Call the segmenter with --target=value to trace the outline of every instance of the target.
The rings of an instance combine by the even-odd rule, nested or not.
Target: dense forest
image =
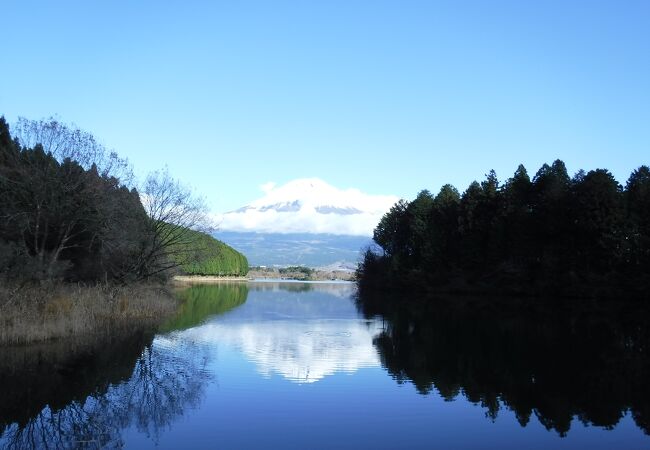
[[[215,275],[243,275],[248,270],[246,257],[201,231],[210,231],[205,205],[190,191],[171,178],[167,172],[156,172],[148,176],[140,189],[136,188],[128,163],[103,147],[89,133],[61,124],[55,120],[37,121],[19,120],[13,137],[4,118],[0,118],[0,279],[20,281],[58,279],[73,281],[112,281],[125,282],[165,276],[178,271]]]
[[[226,244],[205,233],[190,230],[187,235],[192,242],[189,254],[182,252],[175,253],[175,257],[180,265],[180,269],[183,273],[191,275],[232,276],[245,276],[249,270],[248,259],[242,254]]]
[[[606,296],[626,294],[647,297],[650,286],[650,168],[643,166],[633,172],[623,188],[607,170],[580,171],[571,178],[563,162],[557,159],[552,165],[543,165],[532,179],[521,164],[511,179],[501,184],[492,170],[482,183],[473,182],[462,195],[452,185],[444,185],[435,197],[425,189],[412,201],[398,201],[375,228],[373,238],[378,247],[367,250],[357,272],[360,290],[412,287],[435,292],[490,292],[544,295]]]

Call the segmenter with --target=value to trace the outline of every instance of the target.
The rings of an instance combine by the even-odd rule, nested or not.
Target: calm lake
[[[427,306],[405,309],[382,299],[357,300],[353,283],[252,282],[194,286],[178,292],[183,301],[179,314],[156,331],[94,342],[49,344],[5,350],[0,368],[0,448],[297,448],[478,448],[511,449],[586,448],[595,449],[650,448],[650,350],[647,324],[635,314],[615,322],[595,316],[551,317],[535,312],[525,316],[511,315],[496,320],[489,308],[450,309]]]

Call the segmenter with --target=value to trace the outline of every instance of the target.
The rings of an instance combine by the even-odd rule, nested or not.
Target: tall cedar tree
[[[401,199],[381,220],[373,233],[381,252],[366,251],[357,276],[360,288],[410,287],[438,290],[443,289],[477,291],[580,295],[609,295],[621,291],[647,297],[650,286],[650,168],[643,166],[633,172],[624,189],[607,170],[580,171],[570,179],[564,162],[557,160],[550,165],[544,164],[531,180],[524,166],[520,165],[512,177],[503,184],[499,183],[495,172],[491,171],[481,183],[473,182],[460,197],[453,186],[445,185],[434,198],[425,189],[411,203]]]

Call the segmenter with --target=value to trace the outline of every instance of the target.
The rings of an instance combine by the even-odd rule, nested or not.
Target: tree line
[[[181,269],[184,273],[192,275],[229,276],[245,276],[249,270],[249,266],[247,258],[241,253],[222,242],[204,233],[190,230],[189,234],[193,244],[189,247],[190,253],[187,255],[180,253],[176,254],[181,256],[178,260]]]
[[[9,280],[30,280],[61,279],[73,281],[111,281],[125,282],[166,276],[198,260],[219,259],[230,265],[230,259],[236,259],[241,271],[246,268],[245,257],[204,233],[212,230],[204,202],[164,171],[154,172],[137,188],[128,162],[98,143],[91,134],[53,119],[34,121],[19,119],[12,134],[4,116],[0,118],[0,277]]]
[[[531,180],[524,166],[520,165],[512,177],[501,184],[492,170],[481,183],[473,182],[462,195],[451,184],[444,185],[436,196],[423,189],[413,201],[400,200],[384,216],[374,231],[373,239],[377,246],[366,251],[357,273],[360,289],[413,286],[431,290],[504,292],[588,296],[608,295],[624,292],[646,296],[650,285],[650,168],[641,166],[631,174],[623,188],[608,170],[598,169],[587,172],[581,170],[570,178],[563,161],[557,160],[550,165],[544,164]]]

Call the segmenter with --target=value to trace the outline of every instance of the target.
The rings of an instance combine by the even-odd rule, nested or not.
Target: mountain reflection
[[[125,443],[123,435],[127,429],[135,429],[157,443],[162,431],[168,428],[188,410],[197,407],[212,376],[208,367],[212,344],[235,344],[242,348],[247,356],[258,364],[259,371],[265,374],[276,372],[296,381],[314,381],[337,371],[354,371],[360,367],[380,364],[371,340],[376,331],[362,320],[349,320],[357,315],[348,299],[355,286],[348,284],[335,285],[273,282],[244,284],[238,283],[193,286],[177,291],[181,302],[177,315],[162,325],[157,336],[152,332],[139,331],[117,336],[90,336],[44,344],[0,349],[0,448],[15,449],[38,448],[121,448]],[[215,341],[205,346],[205,339]],[[238,317],[249,323],[237,322]]]
[[[502,408],[512,410],[521,425],[526,426],[533,413],[546,429],[557,431],[562,437],[568,433],[574,418],[586,425],[613,428],[625,414],[630,413],[638,427],[650,435],[650,386],[647,381],[650,370],[650,337],[647,314],[610,314],[533,311],[528,313],[496,313],[492,307],[480,302],[463,306],[447,301],[427,301],[406,303],[405,299],[376,296],[358,297],[357,304],[366,317],[384,317],[387,328],[374,339],[382,364],[398,382],[411,381],[422,395],[426,395],[435,389],[445,400],[452,400],[460,395],[484,407],[489,418],[495,419]]]
[[[260,282],[249,284],[249,296],[245,305],[201,327],[189,330],[187,335],[195,340],[228,345],[239,349],[247,359],[255,363],[258,372],[267,377],[274,373],[294,382],[311,383],[338,372],[352,373],[361,368],[379,366],[379,359],[372,343],[373,337],[381,331],[381,322],[358,319],[354,306],[350,301],[350,296],[354,291],[354,285],[345,283],[292,283]],[[286,295],[287,291],[292,292],[291,296]]]
[[[198,345],[186,342],[171,342],[165,338],[153,339],[153,335],[138,334],[108,341],[98,340],[91,344],[66,342],[37,347],[32,346],[21,349],[3,349],[4,361],[0,379],[0,447],[10,449],[45,448],[84,448],[123,447],[122,430],[134,427],[156,441],[160,432],[181,416],[186,409],[196,406],[210,377],[206,369],[206,353]]]
[[[302,383],[311,383],[338,372],[352,373],[361,368],[378,366],[379,362],[376,351],[372,345],[372,337],[378,332],[377,328],[358,321],[290,321],[275,320],[256,324],[244,323],[215,323],[207,325],[198,330],[195,336],[205,340],[237,347],[250,360],[255,363],[259,373],[266,376],[276,373],[291,381]]]
[[[282,281],[256,281],[248,283],[248,288],[253,291],[264,292],[278,292],[282,291],[293,292],[316,292],[325,293],[342,298],[349,298],[356,291],[356,287],[354,283],[346,282],[304,282],[284,280]]]

